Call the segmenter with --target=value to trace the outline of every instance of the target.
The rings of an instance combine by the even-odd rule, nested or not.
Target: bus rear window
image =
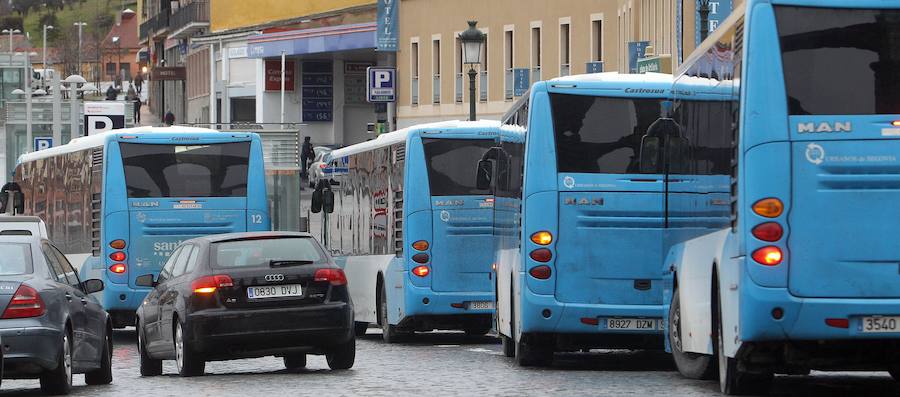
[[[641,141],[649,126],[660,117],[662,100],[656,99],[640,99],[618,98],[563,94],[550,94],[554,133],[556,143],[558,172],[573,173],[606,173],[613,174],[640,173],[639,160]]]
[[[900,39],[900,10],[847,9],[776,6],[775,11],[780,42],[790,115],[859,115],[900,113]]]
[[[128,196],[130,198],[187,197],[244,197],[247,192],[248,169],[250,142],[198,145],[176,145],[120,143]]]
[[[423,143],[430,186],[431,196],[480,195],[486,195],[491,193],[487,190],[477,190],[476,185],[476,172],[477,164],[485,153],[494,145],[494,141],[485,139],[444,139],[424,138]]]

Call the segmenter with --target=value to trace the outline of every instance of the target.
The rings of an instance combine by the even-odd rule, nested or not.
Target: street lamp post
[[[477,21],[468,21],[468,29],[461,33],[458,37],[462,45],[464,63],[470,66],[468,73],[470,86],[469,91],[470,106],[469,117],[470,121],[476,121],[476,95],[475,80],[477,73],[475,70],[475,65],[481,65],[481,61],[482,49],[484,44],[485,36],[480,30],[476,28]]]
[[[13,46],[13,35],[21,33],[22,32],[18,29],[5,29],[1,31],[3,32],[1,33],[7,34],[8,32],[9,38],[9,47],[8,51],[11,53],[15,52],[14,51]]]
[[[43,52],[42,65],[43,71],[41,74],[41,84],[42,88],[45,86],[44,81],[44,77],[47,73],[46,74],[47,65],[46,67],[47,57],[47,29],[54,29],[53,25],[48,25],[44,24],[43,27]]]
[[[78,70],[76,74],[81,75],[83,72],[83,68],[81,55],[82,39],[82,28],[88,24],[84,22],[75,22],[74,25],[78,27],[78,45],[77,58]]]
[[[121,72],[121,61],[120,38],[119,36],[115,36],[112,38],[112,42],[117,45],[116,46],[117,56],[116,73],[117,77]],[[114,83],[115,85],[115,81],[114,79]]]

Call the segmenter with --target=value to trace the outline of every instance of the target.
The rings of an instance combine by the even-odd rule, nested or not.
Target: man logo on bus
[[[575,187],[575,180],[574,178],[570,176],[566,176],[563,180],[563,184],[566,188],[571,189]]]
[[[807,123],[802,123],[798,124],[798,133],[802,134],[805,133],[839,133],[843,132],[850,133],[852,129],[852,122],[836,122],[832,123],[826,122],[822,122],[817,124],[813,122],[809,122]]]
[[[825,152],[823,147],[819,145],[814,143],[810,143],[807,147],[806,152],[806,156],[807,160],[813,164],[817,165],[821,164],[824,160],[825,156]]]

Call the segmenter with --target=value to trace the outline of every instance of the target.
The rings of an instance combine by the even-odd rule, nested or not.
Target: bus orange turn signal
[[[111,248],[119,250],[123,249],[126,247],[126,243],[124,240],[119,239],[115,240],[114,240],[109,244]]]
[[[767,198],[758,201],[752,205],[753,212],[761,216],[769,218],[775,218],[781,215],[784,210],[784,206],[780,199],[774,198]]]
[[[429,243],[424,240],[415,241],[412,245],[413,248],[419,251],[426,251],[429,247]]]
[[[552,242],[553,238],[551,233],[546,231],[539,231],[531,235],[531,241],[539,245],[548,245]]]

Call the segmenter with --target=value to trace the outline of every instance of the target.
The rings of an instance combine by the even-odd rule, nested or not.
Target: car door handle
[[[67,293],[69,292],[65,293],[65,298],[69,301],[71,302],[72,301],[72,297],[71,293]]]
[[[86,306],[88,304],[88,300],[85,298],[81,298],[81,303]]]

